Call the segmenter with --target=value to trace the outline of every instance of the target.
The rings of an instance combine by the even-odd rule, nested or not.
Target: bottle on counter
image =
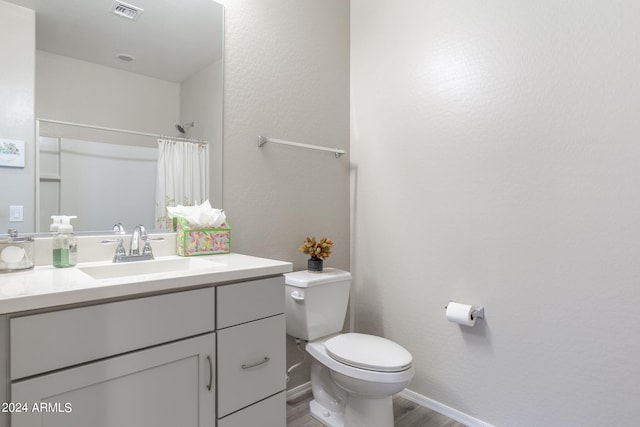
[[[55,234],[58,232],[59,227],[61,223],[61,216],[59,215],[53,215],[51,216],[52,222],[50,226],[50,231]]]
[[[71,219],[77,218],[77,216],[70,216],[60,215],[60,223],[57,231],[53,238],[52,244],[53,248],[53,266],[59,268],[63,268],[75,266],[77,263],[77,240],[73,232],[73,228],[70,222]]]

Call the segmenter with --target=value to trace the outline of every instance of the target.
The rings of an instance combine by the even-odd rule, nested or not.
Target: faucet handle
[[[116,234],[121,235],[125,234],[125,229],[122,223],[118,222],[119,223],[114,224],[112,231]]]
[[[101,241],[100,243],[104,245],[110,244],[114,244],[123,245],[124,241],[122,238],[117,238],[119,239],[106,239]]]
[[[142,238],[145,243],[144,244],[144,245],[142,253],[143,256],[146,255],[150,256],[153,259],[152,247],[151,246],[150,241],[163,241],[166,239],[163,237],[155,237],[153,238],[146,235]]]
[[[120,238],[121,239],[109,239],[103,240],[102,239],[101,244],[117,244],[116,250],[114,255],[113,262],[118,262],[119,259],[126,256],[126,251],[124,247],[124,240]]]
[[[143,247],[142,255],[145,256],[150,256],[152,260],[153,258],[153,254],[151,245],[148,240],[145,240],[145,243]]]

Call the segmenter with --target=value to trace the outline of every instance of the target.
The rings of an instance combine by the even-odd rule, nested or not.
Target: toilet
[[[341,333],[346,313],[352,276],[349,272],[326,267],[322,272],[299,271],[285,274],[286,292],[285,306],[287,335],[307,341],[306,350],[312,356],[311,383],[313,398],[310,404],[311,415],[325,425],[332,427],[390,427],[394,426],[392,396],[405,388],[413,377],[412,356],[405,348],[385,338],[361,333]]]

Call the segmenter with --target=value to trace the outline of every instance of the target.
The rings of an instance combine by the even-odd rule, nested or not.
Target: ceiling
[[[111,11],[115,0],[6,0],[36,11],[36,48],[42,50],[174,82],[181,82],[222,57],[223,17],[223,7],[212,0],[128,0],[128,4],[144,9],[136,21],[118,16]],[[126,62],[116,58],[120,53],[132,56],[135,60]]]

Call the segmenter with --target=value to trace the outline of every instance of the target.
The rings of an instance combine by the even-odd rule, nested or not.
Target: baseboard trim
[[[411,390],[405,388],[399,395],[417,404],[430,409],[446,416],[469,427],[493,427],[493,426],[462,412],[445,405]]]
[[[427,397],[409,389],[405,389],[399,393],[399,395],[419,405],[435,411],[448,417],[469,427],[494,427],[494,426],[448,406]],[[297,399],[306,394],[311,392],[311,383],[307,382],[286,391],[286,400],[289,401]]]
[[[311,386],[310,382],[307,382],[302,384],[291,389],[286,390],[286,399],[287,401],[294,400],[310,392],[311,392]]]

